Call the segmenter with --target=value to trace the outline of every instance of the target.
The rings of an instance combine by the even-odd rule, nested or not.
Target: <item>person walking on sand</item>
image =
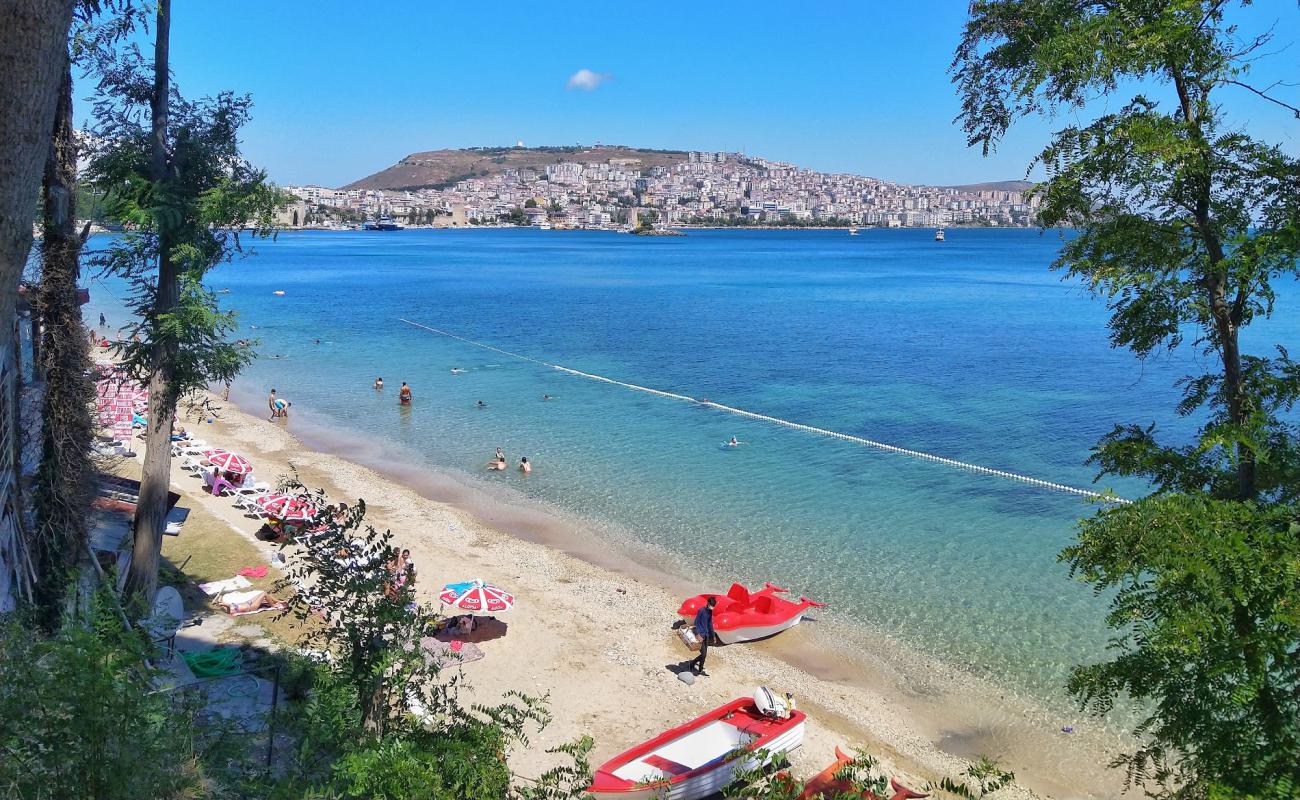
[[[103,328],[106,327],[106,318],[102,311],[99,315],[99,327]]]
[[[399,391],[399,405],[410,405],[412,400],[412,394],[411,390],[406,382],[403,382]]]
[[[693,674],[708,677],[708,673],[705,670],[705,663],[709,646],[715,635],[713,623],[713,610],[717,603],[717,597],[710,596],[706,605],[699,610],[695,615],[692,628],[694,632],[700,639],[700,648],[699,655],[689,663]]]

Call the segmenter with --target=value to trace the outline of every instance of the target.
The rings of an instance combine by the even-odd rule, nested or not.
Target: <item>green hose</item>
[[[181,656],[194,674],[198,677],[216,677],[236,674],[242,670],[242,654],[240,650],[232,648],[217,648],[210,651],[202,652],[182,652]]]

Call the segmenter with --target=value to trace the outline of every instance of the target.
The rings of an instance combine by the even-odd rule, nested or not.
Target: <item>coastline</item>
[[[487,700],[510,688],[551,694],[556,720],[533,753],[587,732],[596,737],[594,763],[732,697],[751,693],[759,683],[794,693],[813,720],[807,745],[793,759],[796,773],[812,774],[831,761],[834,746],[865,746],[893,773],[919,785],[964,770],[964,758],[987,754],[1002,758],[1020,777],[1020,787],[1054,797],[1109,797],[1118,793],[1120,777],[1103,769],[1118,741],[1106,732],[1063,735],[1060,720],[972,674],[930,663],[887,640],[827,618],[767,641],[715,649],[711,655],[711,677],[687,688],[666,668],[690,657],[668,630],[680,597],[699,591],[701,577],[720,589],[726,576],[690,574],[665,554],[611,536],[595,524],[564,518],[523,498],[486,492],[452,475],[403,464],[380,444],[297,411],[286,426],[239,409],[257,410],[255,399],[238,391],[215,423],[192,426],[197,435],[248,455],[265,481],[296,468],[307,484],[323,486],[335,499],[366,498],[373,524],[394,529],[396,542],[411,548],[420,567],[420,591],[429,597],[441,583],[478,575],[519,591],[523,603],[511,616],[511,635],[488,645],[489,658],[466,669],[478,697]],[[221,509],[241,527],[256,528],[232,509]],[[526,658],[533,674],[509,667],[515,658]],[[542,761],[518,766],[526,772]]]

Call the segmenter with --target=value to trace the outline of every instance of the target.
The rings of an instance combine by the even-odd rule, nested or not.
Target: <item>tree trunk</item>
[[[31,549],[36,559],[37,581],[35,598],[42,624],[52,631],[59,626],[64,598],[73,568],[85,552],[94,473],[90,452],[95,427],[91,409],[95,387],[89,374],[90,358],[86,332],[82,323],[77,287],[82,237],[76,229],[76,176],[77,154],[73,116],[71,63],[65,64],[43,185],[42,275],[39,306],[45,322],[44,344],[46,389],[43,400],[42,458],[37,472],[34,502],[37,517],[36,538]]]
[[[125,590],[134,615],[145,613],[151,607],[155,593],[170,482],[171,436],[177,402],[173,384],[177,347],[167,336],[159,336],[152,359],[146,445],[140,491],[134,523],[133,555]],[[166,194],[172,177],[167,148],[169,89],[169,46],[170,0],[158,0],[154,68],[154,88],[151,100],[152,122],[152,178]],[[178,274],[172,252],[173,242],[169,224],[163,214],[158,217],[159,275],[153,310],[154,325],[160,316],[171,313],[178,303]]]
[[[60,81],[67,58],[67,38],[74,0],[0,0],[0,352],[8,352],[13,343],[16,289],[31,246],[35,206],[52,126]],[[0,420],[0,424],[16,425],[16,420]]]
[[[19,415],[20,404],[21,354],[16,331],[15,304],[18,283],[29,254],[42,166],[46,158],[59,87],[67,57],[67,36],[75,0],[0,0],[0,362],[8,368],[0,393],[5,395],[0,414],[0,437],[8,436],[12,450],[4,456],[6,474],[0,477],[0,511],[20,515],[24,512],[20,490],[22,439]],[[20,558],[25,567],[27,556]]]

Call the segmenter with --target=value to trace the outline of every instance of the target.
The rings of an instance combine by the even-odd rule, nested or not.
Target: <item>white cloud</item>
[[[576,90],[591,91],[597,88],[602,84],[614,78],[610,73],[601,73],[583,68],[571,75],[566,84],[567,90]]]

